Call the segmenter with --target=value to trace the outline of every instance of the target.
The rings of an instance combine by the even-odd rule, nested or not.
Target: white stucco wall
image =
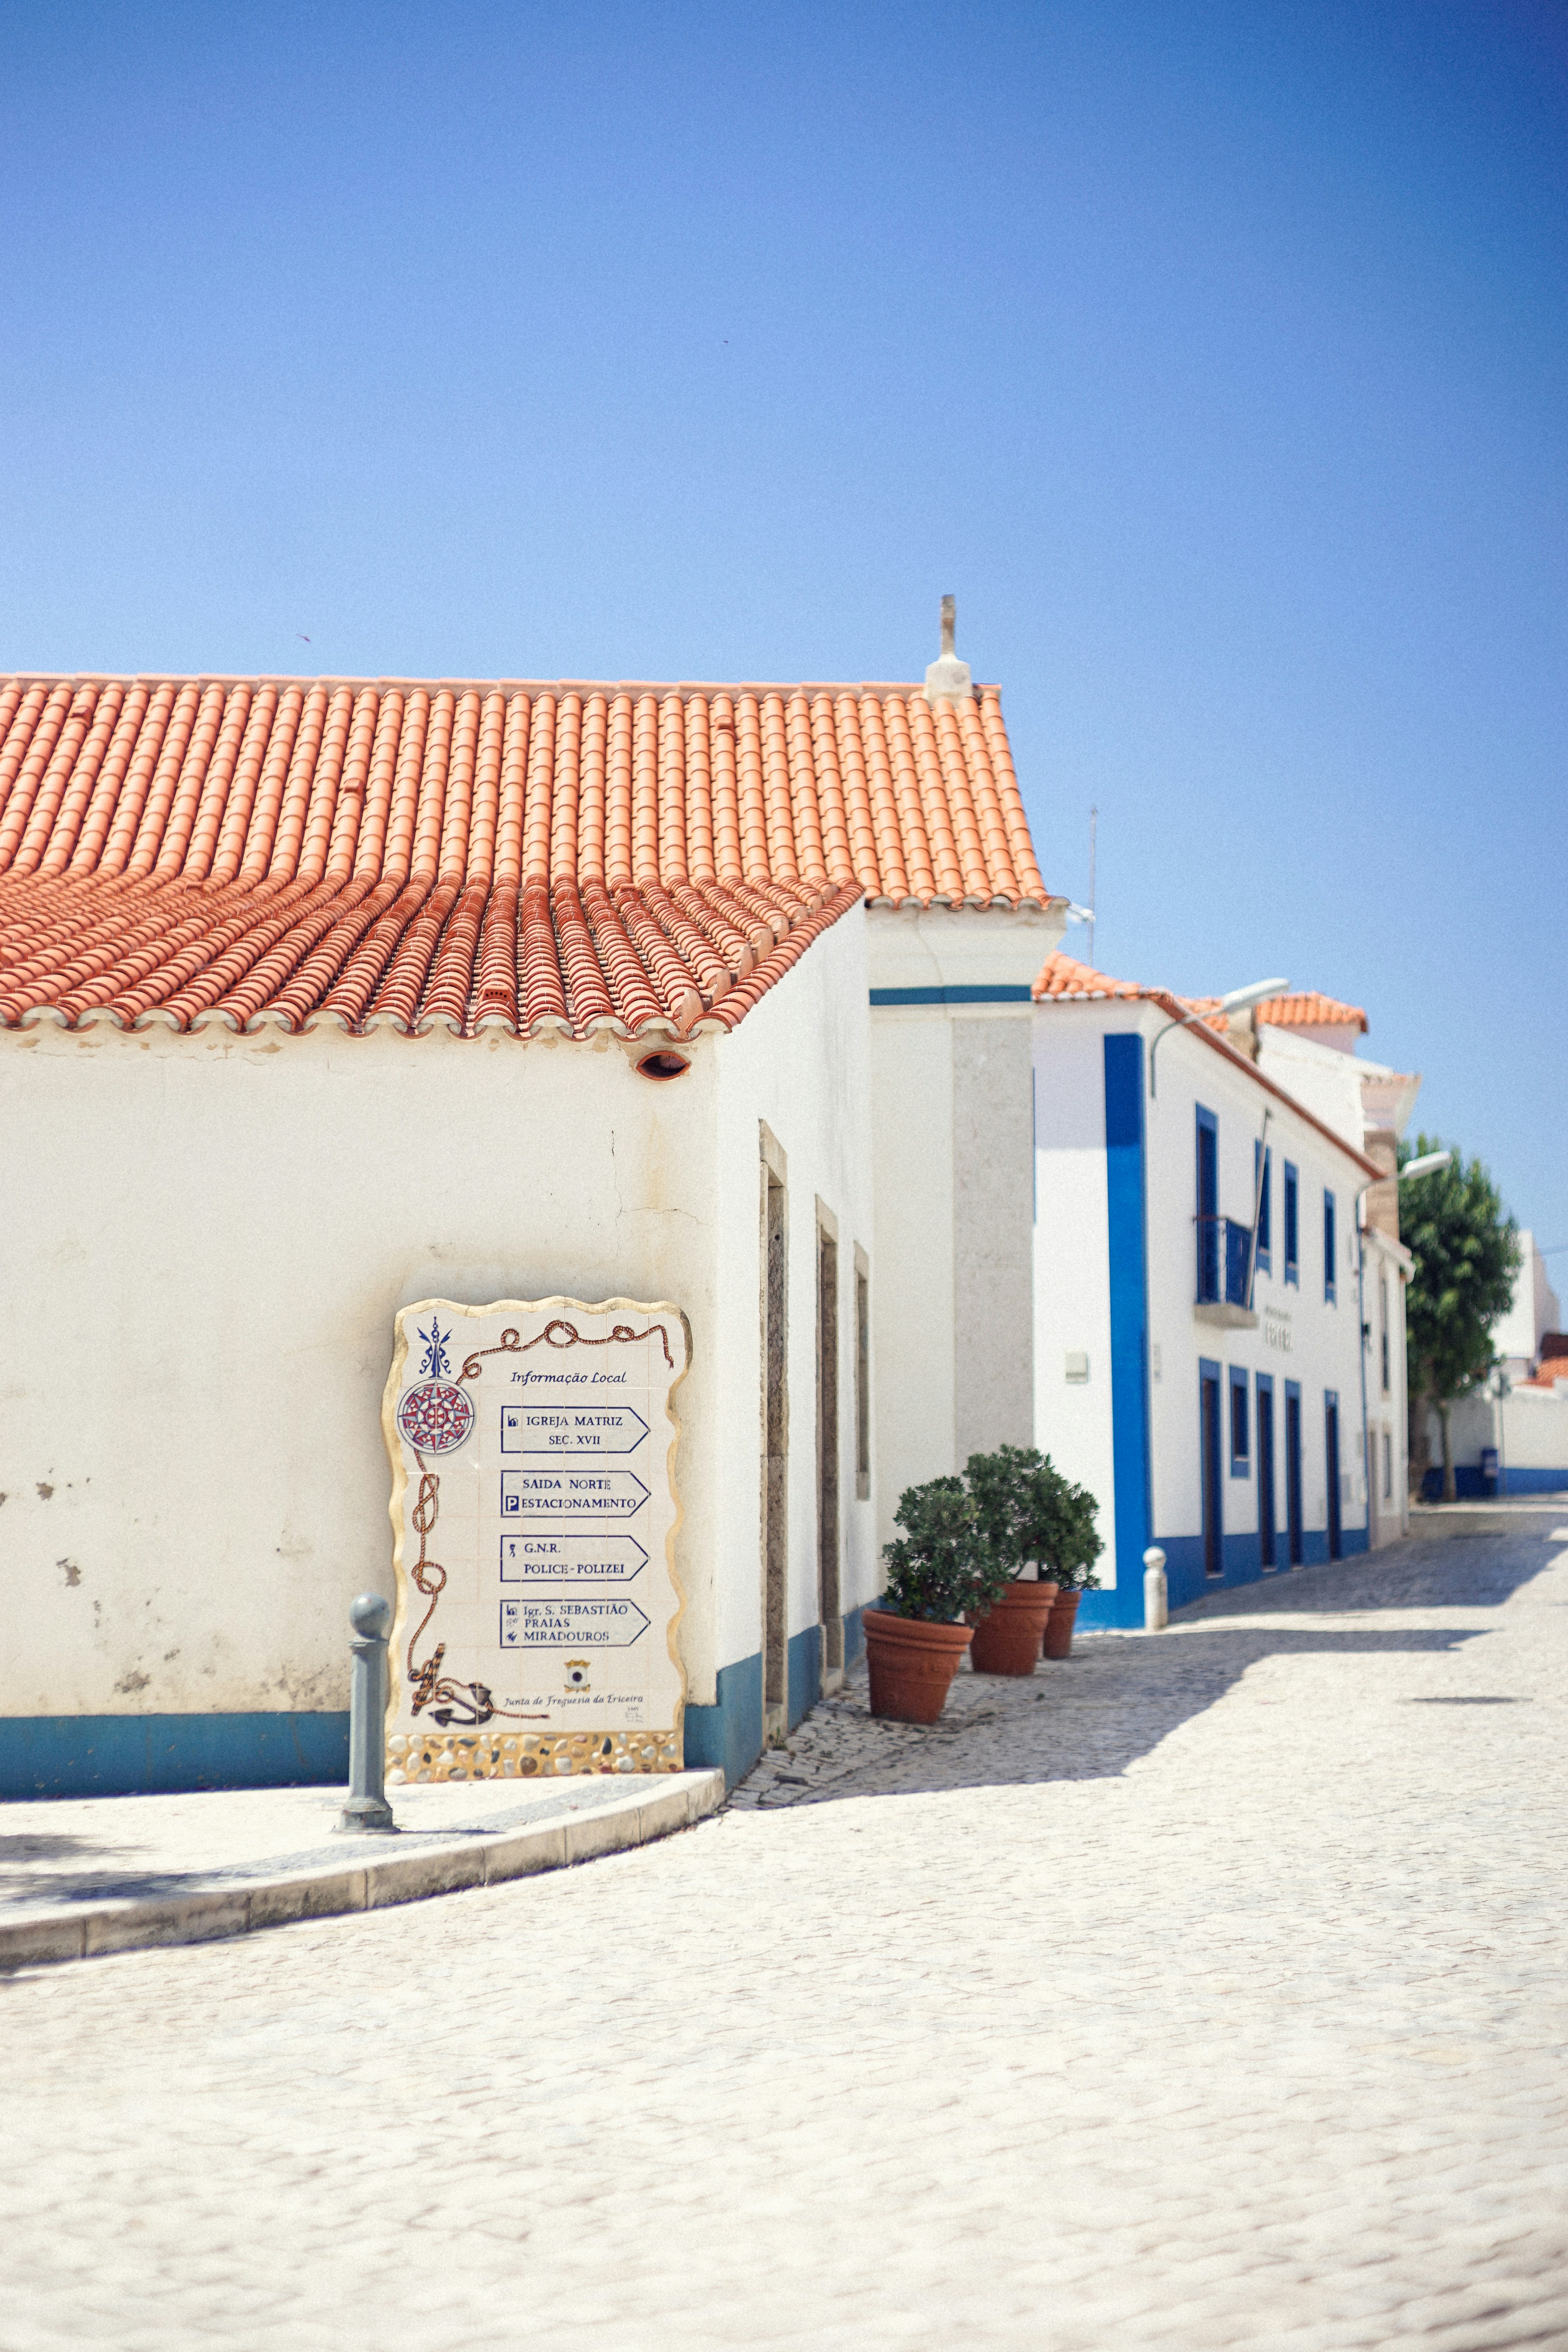
[[[1568,1394],[1554,1388],[1516,1388],[1500,1401],[1481,1392],[1457,1401],[1450,1412],[1451,1442],[1456,1466],[1478,1466],[1483,1447],[1497,1447],[1504,1471],[1554,1471],[1564,1474],[1562,1484],[1568,1486]],[[1430,1412],[1430,1463],[1441,1464],[1441,1433],[1436,1412]]]
[[[435,1294],[470,1303],[558,1294],[673,1299],[692,1322],[694,1368],[681,1390],[679,1566],[689,1599],[681,1633],[693,1704],[712,1703],[717,1665],[759,1648],[758,1118],[766,1118],[791,1156],[792,1630],[816,1615],[814,1204],[819,1193],[840,1218],[840,1409],[846,1608],[869,1591],[872,1503],[854,1499],[853,1245],[871,1239],[863,925],[853,913],[819,940],[731,1036],[694,1040],[689,1073],[663,1086],[636,1074],[643,1045],[374,1035],[67,1033],[51,1026],[0,1035],[7,1181],[0,1257],[13,1341],[0,1387],[0,1530],[12,1607],[11,1715],[338,1709],[346,1702],[346,1603],[360,1588],[390,1588],[389,1475],[378,1418],[397,1307]]]
[[[873,1338],[879,1373],[874,1391],[879,1498],[878,1547],[890,1538],[900,1496],[909,1486],[955,1469],[953,1105],[952,1028],[943,1012],[902,1007],[879,1011],[872,1016],[871,1087],[876,1213],[873,1293]]]
[[[695,1667],[708,1664],[712,1611],[701,1590],[714,1549],[712,1252],[711,1055],[671,1088],[637,1077],[625,1047],[427,1037],[142,1033],[44,1029],[0,1037],[9,1157],[5,1290],[27,1346],[15,1353],[4,1392],[5,1537],[18,1594],[20,1655],[7,1711],[24,1713],[220,1711],[342,1706],[347,1600],[365,1585],[390,1591],[389,1476],[378,1418],[397,1307],[435,1294],[470,1302],[557,1294],[672,1298],[691,1317],[696,1363],[679,1398],[685,1431],[679,1465]]]
[[[1515,1378],[1522,1377],[1537,1359],[1542,1333],[1561,1329],[1561,1307],[1551,1285],[1547,1262],[1538,1250],[1531,1231],[1523,1228],[1519,1234],[1521,1256],[1509,1308],[1492,1330],[1492,1343],[1495,1353],[1510,1366]]]
[[[1326,1045],[1293,1028],[1262,1023],[1258,1029],[1259,1046],[1257,1066],[1263,1075],[1283,1087],[1353,1148],[1361,1149],[1365,1125],[1362,1066],[1347,1045]]]
[[[718,1251],[716,1273],[717,1410],[750,1441],[725,1444],[721,1460],[723,1571],[717,1593],[718,1664],[752,1655],[762,1645],[763,1573],[759,1461],[762,1328],[759,1298],[760,1120],[765,1121],[786,1157],[789,1375],[788,1633],[818,1622],[816,1454],[816,1202],[829,1209],[838,1225],[837,1364],[841,1598],[846,1613],[879,1591],[875,1551],[876,1416],[872,1414],[872,1494],[858,1501],[855,1475],[855,1247],[870,1258],[873,1400],[876,1394],[880,1263],[874,1244],[870,1151],[871,1106],[864,919],[853,910],[815,943],[784,983],[763,998],[736,1032],[717,1043]]]
[[[1114,1507],[1108,1215],[1102,1034],[1096,1023],[1035,1015],[1036,1217],[1034,1244],[1036,1443],[1066,1475],[1092,1491],[1099,1504],[1099,1528],[1106,1548],[1095,1570],[1104,1588],[1113,1588],[1119,1575],[1142,1577],[1142,1533],[1117,1528]],[[1068,1354],[1087,1356],[1087,1378],[1068,1380]]]
[[[878,1549],[891,1537],[898,1499],[906,1487],[960,1469],[970,1452],[1028,1440],[1033,1381],[1029,1258],[1032,1212],[1029,1001],[879,1003],[871,1013],[871,1090],[878,1268],[874,1307],[877,1351]],[[1051,908],[874,907],[867,911],[868,985],[874,991],[1026,990],[1065,931],[1060,901]]]
[[[1002,985],[1030,986],[1065,934],[1065,900],[1049,908],[968,906],[962,908],[877,905],[868,909],[868,984],[875,989]]]

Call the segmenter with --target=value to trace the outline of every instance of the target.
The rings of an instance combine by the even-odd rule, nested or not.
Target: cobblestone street
[[[580,2340],[605,2352],[700,2352],[701,2347],[1032,2347],[1032,2352],[1320,2352],[1568,2346],[1568,2102],[1563,1739],[1568,1685],[1568,1514],[1563,1507],[1427,1515],[1415,1541],[1380,1558],[1286,1575],[1186,1611],[1164,1636],[1081,1636],[1074,1659],[1017,1685],[965,1675],[932,1732],[871,1723],[860,1685],[822,1706],[714,1819],[664,1843],[512,1885],[216,1944],[38,1969],[3,1984],[3,2352],[97,2344],[138,2352],[224,2344],[253,2352],[490,2352]]]

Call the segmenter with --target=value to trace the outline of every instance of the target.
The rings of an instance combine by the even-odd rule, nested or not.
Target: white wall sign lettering
[[[1280,1352],[1291,1352],[1292,1339],[1290,1316],[1283,1311],[1267,1307],[1263,1309],[1262,1330],[1264,1344],[1268,1348]]]
[[[680,1514],[674,1473],[679,1428],[672,1395],[689,1365],[689,1330],[673,1305],[552,1299],[476,1307],[430,1299],[399,1312],[382,1420],[392,1465],[396,1614],[392,1636],[387,1759],[389,1782],[681,1769],[684,1679],[675,1636],[682,1602],[672,1556]]]

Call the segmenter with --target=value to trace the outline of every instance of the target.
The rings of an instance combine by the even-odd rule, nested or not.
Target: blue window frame
[[[1200,1105],[1195,1108],[1196,1297],[1201,1302],[1217,1301],[1221,1297],[1220,1278],[1221,1239],[1217,1209],[1217,1120],[1215,1115]]]
[[[1283,1165],[1284,1191],[1284,1278],[1287,1284],[1299,1286],[1300,1276],[1299,1227],[1299,1189],[1298,1170],[1287,1160]]]
[[[1271,1150],[1255,1143],[1255,1184],[1258,1193],[1257,1226],[1255,1261],[1258,1269],[1266,1273],[1271,1272]],[[1261,1179],[1258,1174],[1259,1158],[1261,1161]]]
[[[1251,1457],[1248,1373],[1244,1370],[1231,1365],[1229,1369],[1230,1411],[1230,1475],[1234,1477],[1250,1476]]]
[[[1323,1205],[1324,1275],[1324,1296],[1327,1302],[1336,1303],[1336,1204],[1333,1193],[1325,1189]]]

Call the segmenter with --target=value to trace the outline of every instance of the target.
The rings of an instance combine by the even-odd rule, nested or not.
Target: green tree
[[[1415,1259],[1406,1302],[1408,1393],[1412,1423],[1410,1454],[1413,1483],[1419,1481],[1426,1465],[1426,1409],[1429,1403],[1438,1413],[1442,1434],[1443,1500],[1455,1499],[1450,1420],[1451,1404],[1485,1378],[1494,1361],[1490,1331],[1510,1305],[1521,1255],[1516,1226],[1484,1166],[1456,1152],[1450,1165],[1402,1187],[1400,1200],[1401,1235]],[[1445,1147],[1424,1134],[1400,1149],[1400,1163]]]

